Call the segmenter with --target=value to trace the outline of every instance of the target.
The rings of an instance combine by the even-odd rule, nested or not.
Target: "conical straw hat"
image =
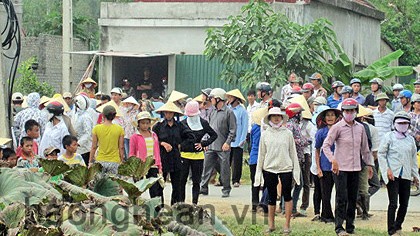
[[[201,93],[200,95],[196,96],[193,100],[198,102],[201,103],[203,102],[202,95]]]
[[[10,142],[12,141],[12,139],[6,138],[0,138],[0,145],[5,145]]]
[[[361,117],[373,115],[373,113],[372,109],[368,108],[365,107],[359,104],[358,107],[358,112],[357,117]]]
[[[183,115],[182,111],[172,102],[168,101],[168,102],[163,105],[163,106],[156,110],[154,111],[158,113],[165,111],[177,113]]]
[[[46,96],[42,96],[40,100],[40,105],[46,103],[52,99]]]
[[[240,91],[239,89],[236,89],[229,91],[225,94],[228,95],[233,96],[241,100],[243,104],[244,102],[245,104],[245,100],[246,101],[244,97]]]
[[[257,124],[261,126],[262,119],[268,114],[268,108],[260,108],[256,110],[251,114],[253,123]]]
[[[57,96],[56,98],[53,98],[48,101],[45,105],[47,106],[49,104],[54,101],[56,101],[63,105],[65,113],[66,112],[67,112],[71,110],[67,103],[64,100],[61,96]]]
[[[136,100],[134,97],[131,96],[122,101],[124,103],[131,103],[138,106],[140,105]]]
[[[95,87],[97,84],[91,77],[89,77],[87,78],[81,82],[82,84],[85,83],[93,83]]]
[[[311,119],[312,117],[312,112],[311,114],[309,106],[306,100],[303,95],[299,95],[299,96],[293,98],[289,100],[292,103],[297,103],[301,105],[304,109],[304,111],[302,111],[302,117],[306,119]]]
[[[137,114],[136,119],[136,121],[134,121],[133,120],[132,125],[137,128],[138,127],[138,123],[140,120],[149,119],[151,123],[151,127],[152,126],[156,123],[158,119],[151,116],[149,112],[145,111],[144,111]]]
[[[96,109],[98,112],[102,113],[105,106],[110,105],[114,107],[117,113],[116,116],[121,117],[122,115],[122,114],[118,105],[112,100],[108,102],[104,104],[103,104]]]
[[[170,97],[168,99],[169,102],[173,102],[183,99],[185,99],[189,96],[186,94],[182,93],[175,90],[174,89],[171,93]]]

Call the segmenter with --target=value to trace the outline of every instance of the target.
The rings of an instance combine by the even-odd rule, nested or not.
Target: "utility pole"
[[[8,102],[7,98],[8,98],[7,86],[6,84],[8,76],[7,77],[4,69],[5,63],[4,65],[3,50],[1,46],[0,48],[0,114],[4,114],[0,116],[0,137],[9,137],[9,120],[7,107]]]
[[[73,79],[73,75],[72,66],[73,66],[72,59],[72,54],[68,53],[73,51],[73,32],[72,9],[72,0],[63,0],[63,24],[62,31],[63,29],[62,42],[62,93],[70,91],[70,79]]]

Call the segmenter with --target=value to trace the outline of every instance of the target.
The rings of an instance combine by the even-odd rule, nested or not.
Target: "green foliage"
[[[100,173],[102,170],[102,166],[98,163],[94,163],[89,169],[85,166],[79,165],[73,165],[69,171],[64,175],[64,179],[69,182],[75,185],[80,187],[87,186],[88,183],[94,180],[96,174]]]
[[[398,50],[391,53],[377,60],[370,65],[366,68],[355,73],[353,76],[361,79],[365,82],[367,82],[371,79],[376,77],[380,78],[384,80],[398,76],[406,76],[412,74],[413,70],[412,66],[389,66],[390,62],[397,60],[404,54],[402,50]]]
[[[46,173],[52,175],[50,176],[55,176],[64,173],[70,169],[70,166],[66,164],[62,161],[60,160],[49,160],[41,158],[40,161],[40,163]]]
[[[36,59],[33,57],[27,60],[22,62],[20,66],[17,69],[19,77],[17,77],[14,85],[13,92],[20,92],[26,95],[33,92],[38,92],[42,96],[46,96],[51,97],[54,93],[54,89],[51,85],[46,82],[40,82],[35,72],[31,69],[32,64],[36,62]]]
[[[117,181],[112,181],[108,175],[98,173],[102,169],[93,165],[93,171],[74,166],[65,170],[64,167],[54,168],[50,166],[54,164],[61,166],[62,162],[46,160],[42,162],[44,166],[44,173],[34,173],[26,169],[18,169],[0,168],[0,235],[33,235],[37,236],[46,235],[50,236],[69,235],[155,235],[168,233],[169,227],[169,222],[184,219],[194,219],[190,222],[181,221],[183,225],[180,233],[193,232],[193,235],[218,235],[226,231],[218,231],[211,222],[209,216],[202,208],[181,203],[183,212],[180,207],[169,208],[170,215],[164,216],[155,211],[161,205],[160,198],[144,200],[139,197],[143,193],[161,178],[142,179],[136,183],[127,181],[113,176]],[[110,187],[115,190],[115,184],[126,189],[129,194],[137,196],[131,201],[122,195],[109,196],[113,192],[101,189]],[[51,173],[63,175],[81,187],[75,185],[65,181],[50,182]],[[98,192],[91,191],[92,188],[98,190]],[[102,196],[99,192],[108,194]]]
[[[420,23],[419,19],[420,5],[418,0],[370,0],[371,3],[381,11],[385,12],[385,19],[381,24],[382,37],[386,38],[394,48],[403,50],[406,53],[400,58],[399,62],[401,65],[414,66],[420,64],[420,38],[417,36],[420,35]]]
[[[24,172],[18,170],[14,170],[2,168],[0,170],[0,201],[5,207],[13,203],[19,203],[32,205],[41,203],[45,200],[51,199],[54,197],[61,197],[56,190],[50,187],[46,188],[44,184],[47,182],[45,179],[34,176],[32,180],[27,177],[27,173],[23,174]],[[36,178],[36,182],[32,181]]]
[[[127,161],[119,166],[118,170],[118,174],[124,176],[129,177],[133,177],[134,180],[137,181],[141,178],[145,177],[149,170],[154,164],[154,160],[153,156],[148,156],[144,162],[140,159],[134,156],[135,157],[130,157]]]
[[[41,34],[60,35],[62,34],[62,1],[52,0],[23,0],[23,10],[25,14],[23,16],[23,26],[24,30],[28,36],[37,36]],[[98,19],[100,15],[100,2],[133,2],[130,0],[73,0],[73,33],[75,38],[78,38],[89,42],[89,48],[95,50],[99,48],[99,30]]]
[[[274,11],[268,3],[261,1],[250,1],[250,3],[244,6],[240,15],[229,17],[230,22],[219,29],[209,29],[206,41],[206,48],[204,53],[211,59],[220,58],[225,67],[220,76],[224,80],[230,83],[240,84],[246,87],[252,87],[259,81],[268,81],[274,86],[280,85],[285,81],[288,74],[294,72],[303,75],[319,71],[326,77],[334,76],[339,77],[346,76],[342,73],[336,73],[334,63],[341,64],[343,68],[348,67],[350,62],[337,41],[335,33],[330,27],[331,23],[325,19],[318,19],[314,23],[302,26],[289,20],[285,15]],[[330,58],[334,64],[329,63]],[[249,66],[244,68],[244,64]]]
[[[124,190],[128,195],[131,202],[135,203],[137,198],[140,196],[147,190],[160,180],[163,177],[154,178],[142,179],[134,183],[117,177],[112,177],[112,180],[116,181]]]

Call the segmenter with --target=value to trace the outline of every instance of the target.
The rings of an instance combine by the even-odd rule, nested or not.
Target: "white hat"
[[[65,98],[72,98],[72,94],[69,92],[64,92],[62,97]]]
[[[133,96],[131,96],[122,101],[122,103],[131,103],[138,106],[140,105]]]
[[[264,119],[264,123],[268,124],[269,123],[269,119],[270,115],[281,115],[283,120],[283,123],[286,123],[288,119],[288,118],[287,114],[283,111],[281,111],[281,109],[277,107],[274,107],[270,109],[268,113],[265,117]]]
[[[18,92],[14,93],[13,93],[12,97],[12,101],[23,101],[24,97],[22,93]]]
[[[122,93],[123,93],[121,88],[117,87],[114,87],[111,91],[110,93],[113,94],[111,93],[116,93],[122,95]]]

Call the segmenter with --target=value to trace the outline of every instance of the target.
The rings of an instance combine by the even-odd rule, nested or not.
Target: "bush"
[[[32,66],[36,61],[36,57],[32,57],[27,60],[22,62],[20,66],[18,67],[17,71],[20,76],[16,78],[15,83],[13,88],[13,92],[20,92],[25,95],[34,92],[38,92],[42,96],[52,97],[55,92],[54,87],[49,84],[45,82],[40,82],[36,74],[32,68]]]

